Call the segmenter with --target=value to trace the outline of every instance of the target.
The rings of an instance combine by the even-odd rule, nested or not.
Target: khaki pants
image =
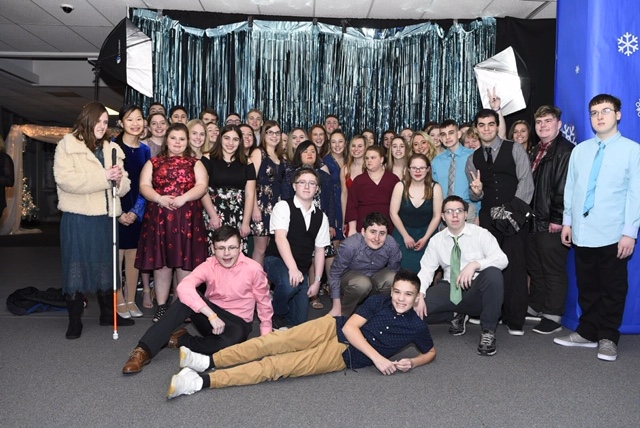
[[[382,294],[389,295],[396,272],[386,268],[369,277],[360,272],[352,270],[347,271],[342,275],[341,282],[342,304],[342,316],[348,317],[353,314],[358,304],[362,303],[370,294]]]
[[[341,355],[347,348],[346,344],[338,342],[336,328],[336,319],[329,315],[307,322],[287,330],[273,332],[224,349],[212,355],[216,368],[210,375],[210,388],[220,388],[230,386],[247,385],[276,380],[282,377],[299,377],[339,371],[347,368]]]

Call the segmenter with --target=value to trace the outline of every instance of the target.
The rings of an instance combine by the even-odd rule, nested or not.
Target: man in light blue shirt
[[[457,195],[470,205],[466,222],[478,224],[477,220],[477,212],[479,209],[480,202],[471,202],[469,195],[469,181],[465,169],[468,158],[473,154],[473,150],[465,147],[460,144],[460,133],[457,123],[452,119],[446,119],[440,126],[440,137],[442,144],[448,149],[434,158],[432,162],[432,171],[434,180],[442,186],[443,192],[445,198],[452,195]],[[456,164],[452,171],[452,163]],[[452,173],[451,177],[452,181],[450,181],[450,170]]]
[[[576,332],[568,336],[555,338],[554,342],[563,346],[598,347],[598,358],[607,361],[615,361],[628,288],[628,278],[627,263],[633,252],[640,222],[640,144],[621,136],[617,125],[621,117],[621,100],[605,93],[591,99],[588,107],[592,126],[597,136],[580,144],[572,151],[564,194],[564,207],[562,242],[569,247],[573,242],[575,249],[578,298],[582,313]]]

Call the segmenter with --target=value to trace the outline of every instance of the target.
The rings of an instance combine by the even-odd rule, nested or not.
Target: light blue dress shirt
[[[476,205],[479,212],[480,207],[480,203],[471,201],[469,194],[469,181],[465,170],[468,158],[473,155],[474,150],[465,147],[460,144],[455,152],[456,171],[454,185],[454,194],[460,197],[467,202]],[[432,162],[432,171],[434,181],[438,182],[442,188],[445,199],[448,195],[448,184],[449,170],[452,160],[452,152],[448,149],[434,158]]]
[[[640,222],[640,144],[624,137],[619,132],[602,142],[597,136],[576,146],[571,155],[565,188],[563,225],[572,226],[573,244],[584,247],[601,247],[617,243],[623,235],[636,239]],[[597,179],[594,206],[585,217],[583,211],[592,166],[600,141],[606,145],[601,168]]]

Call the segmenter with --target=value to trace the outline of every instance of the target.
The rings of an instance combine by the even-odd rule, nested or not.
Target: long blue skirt
[[[62,257],[62,288],[65,293],[106,291],[113,289],[113,242],[112,219],[107,216],[89,216],[63,212],[60,228],[61,249]]]

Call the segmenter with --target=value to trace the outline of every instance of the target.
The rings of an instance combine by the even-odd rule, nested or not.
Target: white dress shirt
[[[474,261],[480,264],[479,272],[489,267],[495,267],[502,270],[508,265],[508,260],[494,236],[487,230],[474,224],[466,223],[458,238],[458,242],[461,250],[461,257],[460,270],[462,271],[466,265]],[[421,268],[418,275],[421,283],[420,292],[424,294],[432,282],[435,271],[441,266],[444,272],[443,280],[450,281],[450,266],[451,252],[454,245],[453,236],[447,227],[435,235],[430,239],[426,250],[420,262]],[[475,272],[474,279],[479,274]]]

